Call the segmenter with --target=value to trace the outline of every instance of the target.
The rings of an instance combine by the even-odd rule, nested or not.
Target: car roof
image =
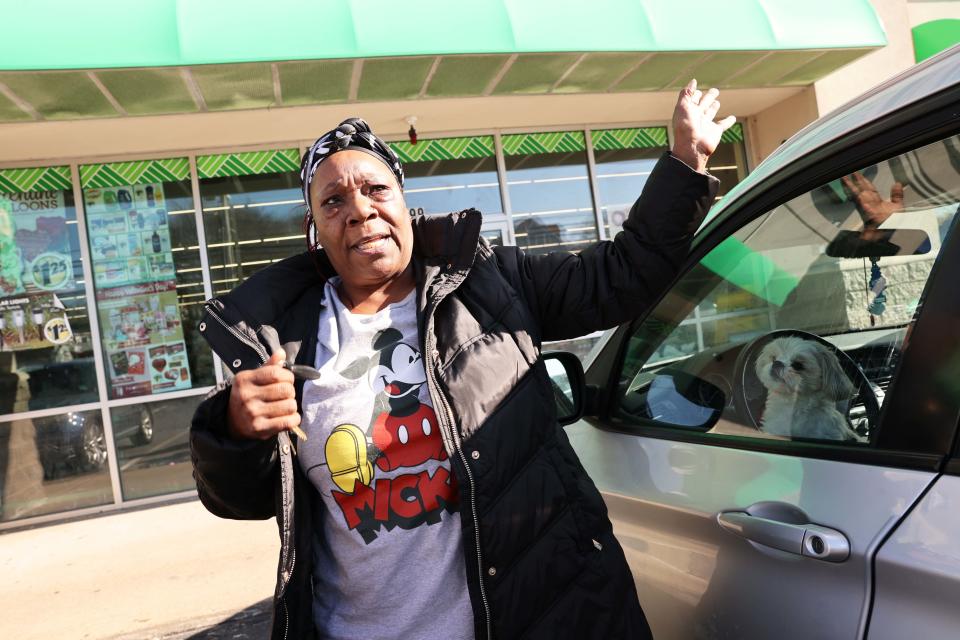
[[[873,122],[923,100],[930,96],[960,84],[960,44],[910,68],[884,82],[803,128],[782,144],[713,207],[701,227],[724,214],[734,203],[795,161]]]

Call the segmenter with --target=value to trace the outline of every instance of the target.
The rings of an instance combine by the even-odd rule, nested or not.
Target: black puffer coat
[[[466,569],[477,639],[646,638],[650,636],[621,547],[615,540],[602,498],[585,472],[557,420],[549,379],[540,357],[541,342],[571,338],[619,324],[645,311],[671,282],[688,250],[693,230],[712,201],[717,181],[695,172],[667,154],[658,163],[616,240],[598,244],[576,255],[561,253],[532,257],[513,247],[492,248],[480,238],[481,215],[471,210],[442,217],[416,217],[414,256],[421,344],[430,395],[459,486]],[[194,474],[202,502],[214,515],[244,519],[277,517],[281,540],[273,630],[273,638],[313,638],[310,518],[315,492],[295,461],[295,445],[286,432],[269,441],[237,441],[227,435],[228,386],[207,399],[197,410],[190,433]],[[211,301],[200,329],[216,352],[235,371],[259,366],[281,344],[290,360],[313,365],[323,282],[307,253],[268,267],[222,298]],[[427,635],[443,637],[443,629],[424,630]]]

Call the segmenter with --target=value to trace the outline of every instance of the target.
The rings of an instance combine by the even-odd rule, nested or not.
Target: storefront
[[[406,202],[412,213],[435,214],[472,207],[484,212],[483,235],[493,244],[515,244],[530,252],[573,251],[615,235],[657,158],[670,146],[669,116],[676,89],[689,76],[724,87],[724,104],[739,117],[710,163],[726,191],[769,151],[767,140],[793,132],[775,110],[796,104],[807,122],[818,115],[808,93],[838,68],[888,45],[877,14],[866,0],[829,3],[854,26],[842,34],[801,34],[807,25],[747,3],[721,19],[744,23],[737,51],[720,42],[683,43],[676,6],[621,0],[607,7],[636,19],[599,37],[573,28],[596,11],[560,12],[563,43],[537,29],[538,11],[558,11],[544,2],[479,2],[472,33],[451,39],[445,16],[428,27],[389,3],[376,3],[409,39],[384,43],[359,15],[360,2],[335,2],[353,28],[319,45],[291,14],[304,9],[303,26],[333,19],[286,0],[256,20],[173,2],[153,2],[148,12],[125,9],[131,33],[152,34],[138,43],[130,34],[58,57],[19,32],[0,44],[1,60],[15,60],[0,73],[0,528],[194,495],[186,433],[195,406],[225,375],[196,329],[206,300],[227,291],[259,269],[305,248],[298,170],[300,155],[313,137],[348,115],[363,115],[390,140],[406,166]],[[63,29],[86,27],[85,42],[106,36],[104,24],[88,16],[70,15],[54,20]],[[553,346],[586,355],[596,335]],[[253,37],[281,23],[289,40]],[[407,134],[411,121],[420,134],[414,145]],[[761,18],[784,29],[763,31]]]

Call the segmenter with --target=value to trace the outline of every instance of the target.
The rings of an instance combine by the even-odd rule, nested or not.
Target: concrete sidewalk
[[[275,520],[248,522],[223,520],[210,515],[197,500],[8,533],[0,535],[0,598],[3,614],[0,618],[0,638],[17,638],[21,640],[136,638],[214,638],[218,635],[197,632],[234,616],[230,624],[240,627],[254,621],[262,629],[264,614],[269,621],[269,600],[274,589],[279,542]]]

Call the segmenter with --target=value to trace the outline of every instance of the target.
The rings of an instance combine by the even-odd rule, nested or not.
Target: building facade
[[[562,10],[545,2],[496,0],[469,3],[458,15],[352,0],[323,4],[283,0],[258,15],[230,13],[228,4],[159,2],[109,16],[75,10],[51,18],[24,6],[11,24],[21,24],[0,47],[0,429],[0,529],[194,494],[186,434],[193,409],[225,374],[196,329],[206,299],[224,293],[262,267],[304,249],[298,170],[300,155],[313,138],[352,114],[362,116],[391,143],[406,165],[406,202],[412,213],[432,214],[472,207],[484,212],[483,235],[494,244],[515,244],[530,252],[573,251],[615,235],[655,161],[671,144],[670,117],[677,90],[691,77],[722,90],[723,113],[739,117],[710,163],[726,191],[795,130],[949,42],[959,3],[894,0],[812,0],[807,9],[771,10],[759,1],[721,10],[718,3],[611,0]],[[747,331],[774,312],[745,309],[719,297],[718,307],[690,325],[691,340],[736,329]],[[553,346],[586,354],[597,335]],[[690,34],[691,11],[704,32]]]

